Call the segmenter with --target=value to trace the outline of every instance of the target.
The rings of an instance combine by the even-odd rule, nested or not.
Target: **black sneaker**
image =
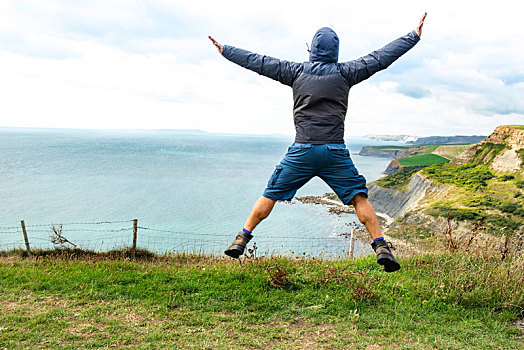
[[[384,272],[393,272],[398,270],[401,268],[399,263],[393,255],[390,248],[394,249],[392,245],[384,240],[381,240],[377,242],[374,241],[371,245],[376,253],[377,257],[377,263],[384,266]]]
[[[243,254],[246,246],[249,241],[251,240],[252,236],[253,235],[248,235],[243,232],[240,232],[236,237],[231,245],[226,249],[224,253],[229,256],[233,258],[237,258]]]

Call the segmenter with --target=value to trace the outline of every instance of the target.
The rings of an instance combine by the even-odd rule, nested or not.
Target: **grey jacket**
[[[319,144],[344,143],[344,122],[347,111],[348,94],[351,87],[368,78],[377,72],[386,68],[415,45],[421,38],[413,31],[366,56],[348,62],[338,63],[339,38],[332,29],[324,27],[318,30],[312,40],[309,62],[298,63],[281,60],[271,57],[254,53],[224,44],[222,55],[229,60],[243,67],[292,87],[293,91],[294,105],[293,113],[296,132],[295,142],[300,143]]]

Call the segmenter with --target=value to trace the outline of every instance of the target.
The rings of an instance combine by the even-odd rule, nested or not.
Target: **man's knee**
[[[366,204],[369,203],[369,202],[366,195],[363,193],[358,193],[354,195],[350,202],[350,204],[356,207],[362,204]]]
[[[266,197],[262,196],[257,200],[257,201],[255,205],[255,214],[258,218],[262,220],[268,217],[271,212],[276,202],[276,200],[270,199]]]

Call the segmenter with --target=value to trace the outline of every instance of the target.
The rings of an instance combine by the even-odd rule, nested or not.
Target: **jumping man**
[[[397,39],[380,49],[358,59],[338,64],[339,38],[332,29],[325,27],[318,30],[313,38],[308,62],[300,63],[286,61],[254,53],[228,45],[221,45],[209,35],[209,38],[223,56],[229,60],[243,67],[292,87],[294,102],[294,120],[296,131],[295,141],[273,173],[263,194],[255,203],[242,230],[226,250],[225,254],[234,258],[242,255],[255,227],[270,214],[277,200],[291,200],[299,188],[316,175],[325,181],[345,205],[353,205],[359,220],[364,224],[373,241],[372,246],[377,255],[377,261],[387,273],[400,270],[400,264],[395,258],[382,234],[374,209],[367,198],[368,192],[364,176],[360,175],[354,165],[344,141],[344,123],[347,110],[348,94],[351,87],[370,77],[377,72],[386,68],[408,51],[419,41],[426,14],[424,14],[417,28],[401,38]]]

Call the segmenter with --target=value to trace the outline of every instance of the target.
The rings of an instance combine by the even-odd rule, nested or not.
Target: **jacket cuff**
[[[412,30],[408,35],[409,35],[415,40],[418,42],[420,40],[420,36],[417,34],[416,30]]]
[[[231,50],[232,47],[228,45],[223,45],[222,54],[225,58],[229,58]]]

